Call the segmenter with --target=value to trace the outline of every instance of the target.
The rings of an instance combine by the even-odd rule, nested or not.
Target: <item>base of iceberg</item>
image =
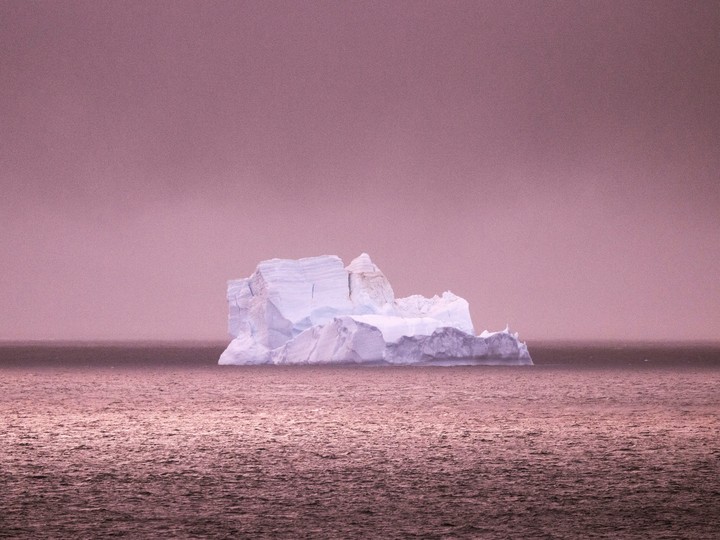
[[[293,364],[334,364],[338,363],[412,365],[531,365],[532,361],[525,344],[507,330],[475,336],[467,301],[449,292],[429,299],[418,295],[396,299],[388,281],[365,253],[345,267],[337,256],[325,256],[294,260],[274,259],[260,263],[251,277],[228,282],[229,332],[234,338],[220,357],[219,365]]]

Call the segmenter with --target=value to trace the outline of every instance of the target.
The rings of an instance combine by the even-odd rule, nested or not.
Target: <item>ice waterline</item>
[[[388,279],[364,252],[346,267],[339,257],[326,255],[295,260],[273,259],[261,262],[251,277],[228,281],[227,297],[229,309],[228,330],[233,339],[221,356],[218,363],[239,365],[272,364],[384,363],[399,365],[405,364],[470,365],[482,364],[531,365],[532,361],[525,343],[519,342],[518,334],[508,331],[475,333],[466,300],[448,291],[432,298],[415,295],[396,299]]]

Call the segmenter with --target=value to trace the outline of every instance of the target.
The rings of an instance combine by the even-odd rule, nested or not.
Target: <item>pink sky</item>
[[[0,339],[225,339],[225,280],[249,275],[261,259],[336,254],[347,262],[365,250],[388,276],[398,296],[452,291],[468,299],[477,330],[503,328],[506,322],[528,339],[720,340],[720,2],[508,2],[36,2],[3,0],[0,13]]]

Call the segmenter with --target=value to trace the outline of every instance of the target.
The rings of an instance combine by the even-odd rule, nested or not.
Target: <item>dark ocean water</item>
[[[37,538],[558,538],[720,538],[720,347],[529,344],[536,367],[221,367],[214,365],[223,347],[194,345],[0,346],[0,537]]]

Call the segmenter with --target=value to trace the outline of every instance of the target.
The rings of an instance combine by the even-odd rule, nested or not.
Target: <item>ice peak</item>
[[[373,263],[370,257],[367,253],[363,252],[359,256],[352,260],[350,264],[346,268],[347,271],[353,273],[369,273],[380,272],[379,268]]]
[[[392,309],[392,304],[394,300],[394,293],[387,279],[382,272],[371,260],[367,253],[362,253],[345,268],[348,273],[348,282],[350,298],[362,313],[384,313]]]

